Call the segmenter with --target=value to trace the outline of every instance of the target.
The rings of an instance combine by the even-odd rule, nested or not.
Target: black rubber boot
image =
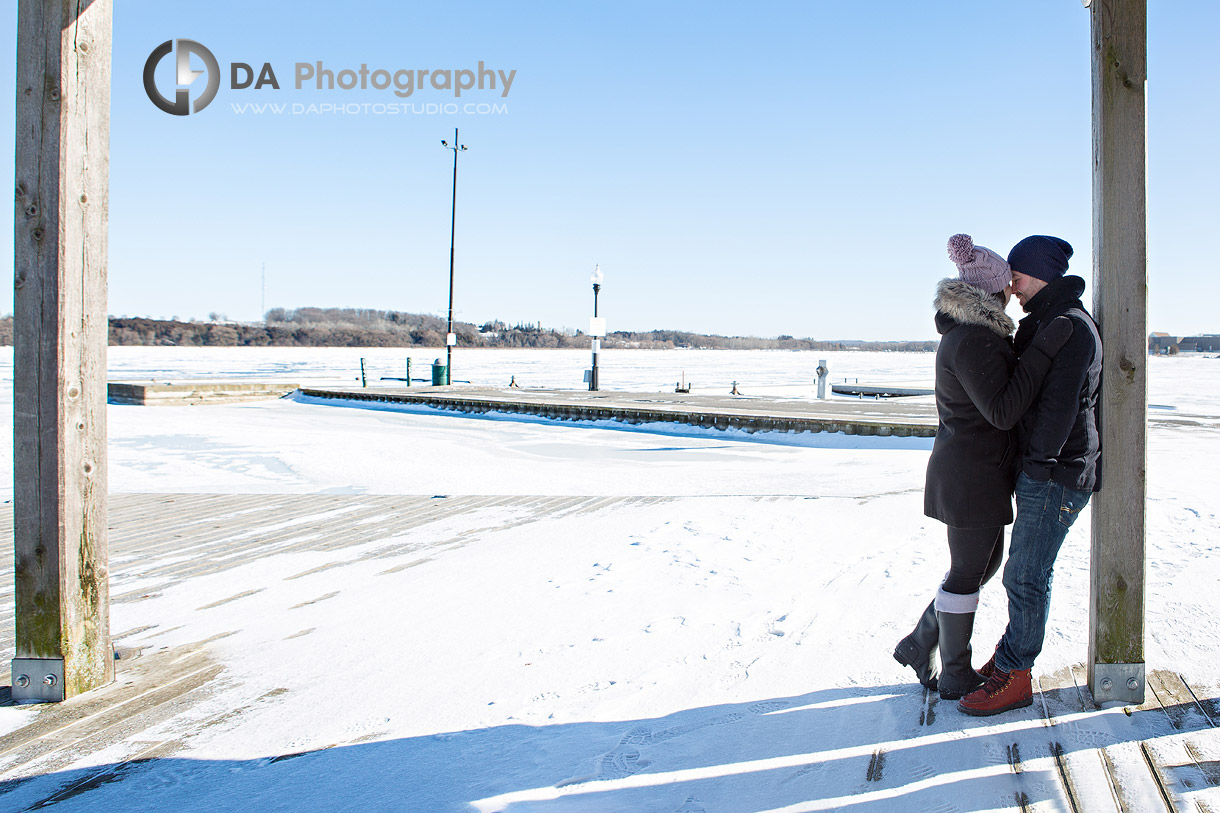
[[[896,661],[913,669],[921,685],[931,690],[937,690],[939,669],[935,658],[939,642],[939,629],[934,600],[928,606],[918,621],[913,631],[898,643],[893,654]]]
[[[941,669],[938,684],[941,700],[957,700],[982,686],[986,681],[973,670],[971,662],[971,647],[970,642],[973,630],[975,613],[957,613],[937,612]]]

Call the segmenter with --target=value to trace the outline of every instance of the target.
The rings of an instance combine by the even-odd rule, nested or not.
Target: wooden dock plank
[[[1041,704],[1050,739],[1050,749],[1055,761],[1061,783],[1075,813],[1090,813],[1106,811],[1120,811],[1120,807],[1104,764],[1099,755],[1100,748],[1107,740],[1078,720],[1081,714],[1092,709],[1092,704],[1082,695],[1070,668],[1063,668],[1051,674],[1038,676],[1036,686]]]
[[[190,531],[198,544],[216,544],[231,535],[244,535],[258,527],[269,528],[265,536],[289,534],[299,529],[289,525],[285,532],[271,527],[345,508],[360,507],[353,511],[347,511],[337,517],[339,524],[346,522],[356,524],[373,514],[407,510],[414,512],[431,511],[441,515],[445,509],[430,497],[376,497],[345,495],[339,501],[331,494],[328,500],[311,500],[309,495],[268,495],[265,499],[265,509],[260,511],[240,512],[221,511],[227,495],[212,495],[212,502],[199,506],[198,512],[205,516],[210,513],[219,518],[215,521],[200,521],[194,516],[189,517],[190,525],[181,528],[180,532]],[[171,541],[154,541],[143,535],[124,539],[124,548],[143,554],[182,548],[182,543]],[[494,498],[474,498],[484,500]]]
[[[1215,771],[1208,772],[1212,764],[1206,760],[1200,761],[1198,749],[1193,750],[1187,734],[1144,740],[1140,745],[1148,764],[1163,789],[1174,811],[1194,811],[1193,796],[1216,786]]]
[[[1149,684],[1163,704],[1167,702],[1177,710],[1171,716],[1181,734],[1149,741],[1145,746],[1150,760],[1162,775],[1175,796],[1183,801],[1182,809],[1207,813],[1220,810],[1220,730],[1210,708],[1217,690],[1207,686],[1192,687],[1180,673],[1157,670],[1150,675]]]
[[[1098,749],[1120,810],[1124,813],[1152,813],[1156,811],[1176,812],[1175,803],[1145,753],[1143,740],[1149,736],[1172,733],[1173,729],[1162,707],[1152,692],[1148,692],[1144,703],[1137,707],[1127,707],[1121,710],[1122,717],[1117,716],[1118,708],[1093,717],[1095,729],[1109,742]],[[1083,664],[1077,664],[1071,670],[1086,706],[1096,707],[1087,687],[1087,670]]]
[[[358,520],[381,509],[374,505],[361,509],[362,505],[373,501],[363,498],[348,497],[348,506],[331,502],[322,504],[312,503],[308,500],[282,500],[273,503],[274,510],[266,513],[229,515],[221,521],[212,523],[196,523],[189,529],[184,529],[184,538],[189,530],[189,543],[183,539],[151,542],[145,538],[131,540],[124,537],[120,545],[124,552],[144,557],[191,551],[202,553],[225,549],[235,551],[243,545],[256,548],[264,544],[279,542],[302,534],[304,530],[329,532],[334,528],[358,528]],[[333,515],[323,521],[301,522],[306,517],[322,517],[328,513]],[[223,503],[223,498],[212,502],[212,510],[216,512]],[[334,514],[344,508],[353,509]]]
[[[257,517],[261,514],[273,514],[281,508],[280,495],[250,494],[219,495],[213,494],[165,494],[153,495],[131,494],[116,495],[112,498],[122,500],[125,504],[124,524],[129,542],[145,536],[154,537],[190,529],[199,524],[206,524],[231,516]],[[216,505],[219,500],[224,507]]]
[[[224,537],[201,544],[195,548],[195,561],[182,561],[146,571],[146,575],[176,578],[187,578],[193,575],[239,566],[256,560],[270,553],[286,553],[307,550],[321,551],[339,549],[373,541],[378,538],[354,523],[359,514],[351,512],[333,516],[326,521],[276,528],[274,523],[263,527],[267,529],[252,528],[235,536]],[[450,510],[428,509],[428,517],[415,517],[407,529],[443,519],[458,510],[467,515],[494,502],[495,498],[471,498],[467,504]]]
[[[1183,677],[1183,681],[1202,710],[1214,724],[1220,726],[1220,687],[1205,683],[1201,683],[1192,679],[1188,675]]]
[[[1154,670],[1149,673],[1147,681],[1149,688],[1165,711],[1176,730],[1192,730],[1213,727],[1215,723],[1212,717],[1208,714],[1178,673],[1165,670]]]
[[[182,543],[175,541],[187,534],[202,539],[214,539],[223,536],[226,529],[233,533],[239,533],[259,524],[274,525],[302,517],[333,510],[333,504],[327,501],[313,501],[301,498],[310,495],[265,495],[261,506],[234,510],[228,504],[227,495],[207,495],[210,499],[199,503],[188,512],[180,514],[182,521],[175,525],[170,521],[153,528],[143,527],[130,535],[124,534],[124,549],[143,554],[178,549]]]

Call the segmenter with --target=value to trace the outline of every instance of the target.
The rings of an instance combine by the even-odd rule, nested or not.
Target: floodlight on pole
[[[457,156],[460,151],[466,151],[466,146],[459,143],[458,136],[458,129],[456,128],[452,146],[447,140],[441,140],[442,146],[454,152],[452,205],[451,212],[451,240],[450,257],[448,318],[446,340],[446,360],[445,383],[452,383],[452,371],[451,364],[453,347],[456,343],[456,337],[453,330],[454,257],[454,247],[456,200]]]

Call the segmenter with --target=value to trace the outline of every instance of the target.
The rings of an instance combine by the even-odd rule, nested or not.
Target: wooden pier
[[[935,437],[937,426],[935,405],[930,397],[883,400],[879,398],[838,399],[810,399],[667,393],[594,392],[571,390],[454,387],[333,389],[302,387],[300,394],[311,398],[416,405],[472,414],[493,413],[525,414],[553,419],[584,421],[612,420],[631,424],[676,423],[706,428],[790,432],[827,432],[880,437]]]
[[[109,382],[107,386],[108,402],[114,404],[150,406],[155,405],[186,405],[234,403],[283,397],[297,389],[297,383],[221,380],[196,380],[181,382],[140,381],[136,382]]]

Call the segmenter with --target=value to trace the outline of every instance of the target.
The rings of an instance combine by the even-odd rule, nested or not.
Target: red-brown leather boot
[[[995,670],[995,656],[994,651],[991,657],[983,666],[976,670],[979,675],[986,679],[989,679]]]
[[[1032,704],[1031,669],[1019,669],[1008,672],[995,668],[984,687],[960,699],[958,706],[963,713],[974,716],[990,716],[1012,709],[1027,707]]]

